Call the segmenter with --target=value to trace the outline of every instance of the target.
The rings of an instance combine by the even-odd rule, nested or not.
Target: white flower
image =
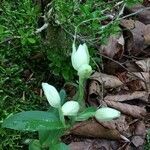
[[[75,101],[69,101],[65,103],[62,107],[62,111],[64,116],[76,116],[79,110],[79,103]]]
[[[82,45],[80,44],[77,50],[76,49],[75,45],[73,42],[72,49],[73,49],[71,57],[72,65],[74,68],[74,69],[78,71],[79,67],[80,67],[85,64],[89,64],[90,58],[89,54],[88,49],[85,43]]]
[[[78,75],[83,78],[87,78],[91,75],[92,71],[92,67],[90,65],[86,64],[82,65],[81,67],[79,67],[78,71]]]
[[[52,107],[59,108],[61,105],[61,100],[58,92],[54,86],[50,85],[47,83],[42,83],[42,87],[45,95],[49,103]]]
[[[101,108],[97,110],[95,114],[95,118],[99,121],[111,121],[111,120],[120,116],[120,112],[117,110],[111,108],[105,107],[106,108]]]

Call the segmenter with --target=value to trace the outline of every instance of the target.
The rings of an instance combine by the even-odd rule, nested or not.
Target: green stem
[[[84,100],[84,78],[83,78],[79,76],[79,95],[78,100],[82,110],[83,108],[84,110],[85,105]]]
[[[60,120],[65,128],[66,125],[65,120],[63,113],[61,109],[61,107],[59,107],[58,110],[59,110],[59,114]]]

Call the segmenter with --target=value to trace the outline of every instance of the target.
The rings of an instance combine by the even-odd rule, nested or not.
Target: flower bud
[[[72,65],[74,68],[74,69],[78,71],[79,67],[85,64],[89,64],[90,58],[89,54],[88,49],[85,43],[82,45],[80,44],[77,50],[76,50],[74,42],[72,48],[73,49],[71,57]]]
[[[78,70],[78,75],[83,78],[87,78],[91,75],[92,71],[92,69],[90,65],[86,64],[85,64],[81,66],[80,66]]]
[[[42,83],[42,87],[45,95],[48,101],[51,106],[57,108],[61,106],[61,100],[59,94],[54,86],[50,85],[47,83]]]
[[[101,108],[97,110],[95,114],[95,118],[99,121],[111,121],[111,120],[120,116],[120,112],[117,110],[111,108],[105,107],[106,108]]]
[[[76,116],[79,110],[79,103],[75,101],[69,101],[65,103],[62,107],[62,111],[64,116]]]

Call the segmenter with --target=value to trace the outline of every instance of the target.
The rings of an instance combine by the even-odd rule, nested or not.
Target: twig
[[[45,23],[42,27],[38,28],[35,32],[35,34],[37,34],[41,32],[45,29],[48,28],[49,23]]]
[[[121,139],[122,139],[127,142],[130,142],[130,140],[125,137],[126,136],[120,135]]]
[[[109,57],[104,55],[101,53],[98,54],[101,55],[101,56],[110,60],[121,66],[123,68],[131,75],[136,77],[137,78],[141,80],[146,84],[145,80],[141,78],[138,77],[138,76],[131,72],[119,62]]]
[[[2,44],[10,41],[16,39],[20,39],[22,37],[18,36],[12,36],[14,37],[9,37],[0,42],[0,44]]]

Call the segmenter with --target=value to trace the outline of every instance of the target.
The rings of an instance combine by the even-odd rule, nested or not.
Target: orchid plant
[[[79,93],[78,100],[81,106],[85,108],[83,100],[84,98],[84,83],[87,78],[89,78],[92,72],[92,68],[89,64],[90,60],[90,57],[87,45],[84,42],[83,46],[81,43],[79,46],[77,50],[76,51],[75,43],[75,41],[72,46],[72,52],[71,59],[73,68],[76,70],[79,77],[79,91],[78,91]]]
[[[86,44],[85,42],[83,45],[81,43],[76,51],[75,42],[76,39],[75,38],[72,46],[72,50],[71,59],[73,68],[76,70],[79,77],[79,89],[78,101],[81,106],[81,107],[85,107],[83,100],[84,100],[84,82],[85,82],[87,78],[89,78],[92,72],[92,67],[89,65],[90,61],[90,57],[87,45]],[[99,108],[96,112],[89,114],[90,117],[95,116],[95,118],[99,121],[110,121],[114,118],[116,118],[120,116],[120,112],[114,109],[106,107],[101,107],[103,108]]]
[[[50,107],[49,111],[28,111],[22,112],[12,115],[5,119],[2,125],[3,127],[17,130],[28,131],[32,132],[37,131],[39,135],[39,139],[30,139],[25,142],[29,144],[29,150],[41,150],[44,148],[49,148],[49,150],[69,150],[69,147],[65,144],[61,142],[60,137],[65,134],[66,130],[70,129],[74,124],[75,122],[80,121],[85,121],[91,117],[95,117],[99,121],[110,121],[114,118],[120,117],[120,112],[114,109],[106,107],[104,108],[100,108],[96,110],[96,108],[88,107],[90,108],[85,108],[84,99],[84,83],[90,76],[92,72],[92,68],[89,64],[90,60],[90,57],[87,46],[85,43],[83,45],[79,45],[77,51],[74,42],[72,48],[73,49],[71,57],[72,65],[75,70],[76,70],[79,77],[79,87],[78,96],[76,100],[65,101],[67,100],[66,92],[62,89],[59,93],[55,87],[46,83],[42,83],[42,88],[47,99],[51,107]]]

